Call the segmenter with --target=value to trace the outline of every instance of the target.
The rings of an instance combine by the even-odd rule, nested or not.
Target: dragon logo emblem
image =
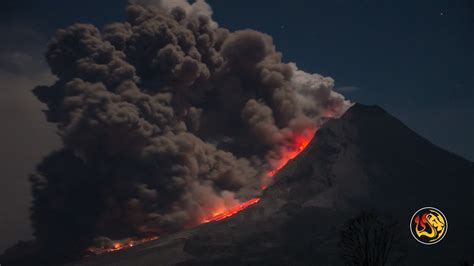
[[[448,223],[445,215],[438,209],[431,207],[424,207],[415,212],[411,219],[410,224],[410,229],[413,236],[417,241],[423,244],[430,245],[435,244],[442,240],[446,234],[448,227]]]

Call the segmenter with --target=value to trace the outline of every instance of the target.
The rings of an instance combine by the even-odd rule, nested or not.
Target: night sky
[[[269,1],[241,0],[237,1],[209,0],[214,12],[214,19],[222,26],[233,30],[251,28],[270,34],[286,62],[295,62],[303,70],[333,77],[336,81],[336,89],[352,101],[368,104],[377,104],[396,116],[408,126],[438,145],[470,160],[474,160],[474,45],[474,0],[384,1],[367,0],[355,1],[342,0],[322,1]],[[19,239],[31,238],[28,216],[28,207],[30,203],[28,176],[42,157],[60,145],[55,133],[54,126],[47,124],[41,111],[43,107],[30,92],[33,86],[54,80],[42,57],[47,42],[57,28],[67,26],[75,22],[90,23],[100,26],[110,22],[124,20],[125,1],[108,0],[104,1],[52,1],[7,0],[2,3],[0,28],[3,37],[0,43],[0,114],[2,122],[0,157],[1,161],[0,232],[0,252]]]

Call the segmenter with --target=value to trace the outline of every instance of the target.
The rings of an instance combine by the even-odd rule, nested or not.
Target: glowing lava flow
[[[272,165],[272,169],[267,172],[267,178],[262,186],[261,185],[262,190],[265,190],[272,177],[290,160],[294,158],[307,147],[310,142],[314,136],[316,129],[314,128],[310,128],[305,130],[301,133],[294,133],[294,137],[288,146],[283,149],[282,154],[280,154],[280,158]],[[212,217],[204,219],[201,223],[205,223],[217,221],[222,220],[231,216],[260,201],[260,198],[253,198],[229,209],[224,208],[216,210],[212,212]]]
[[[100,247],[89,247],[87,250],[89,253],[98,255],[99,254],[107,253],[116,251],[128,248],[148,242],[154,240],[156,240],[160,237],[156,236],[145,238],[139,239],[135,239],[129,238],[122,240],[118,241],[114,241],[110,244],[106,246]]]
[[[286,165],[288,161],[294,158],[308,146],[316,131],[314,128],[311,128],[299,133],[294,133],[293,138],[288,145],[281,150],[277,160],[271,165],[271,169],[267,172],[262,185],[262,190],[265,190],[271,179],[281,168]],[[225,219],[245,209],[250,206],[259,202],[261,198],[253,198],[230,208],[222,207],[210,212],[212,216],[209,218],[204,218],[200,223],[206,223],[218,221]],[[105,247],[92,247],[87,250],[92,254],[99,254],[117,251],[135,246],[149,241],[158,239],[160,237],[149,237],[151,238],[137,239],[127,239],[119,241],[114,241],[109,245]]]
[[[229,209],[224,209],[216,211],[214,211],[213,216],[202,221],[202,223],[206,223],[216,221],[222,220],[235,214],[252,205],[259,202],[261,198],[253,198],[234,207]]]
[[[284,149],[278,160],[274,162],[271,168],[267,173],[268,177],[273,177],[280,169],[288,163],[288,161],[294,158],[307,147],[310,142],[314,136],[316,129],[314,128],[309,128],[300,133],[296,133],[290,144],[286,147]],[[264,189],[267,187],[263,188]]]

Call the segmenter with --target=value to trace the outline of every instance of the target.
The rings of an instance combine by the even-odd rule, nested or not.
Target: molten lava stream
[[[273,165],[272,169],[267,172],[267,178],[261,186],[261,190],[265,190],[270,182],[271,177],[272,177],[282,168],[286,165],[288,161],[294,158],[306,148],[314,136],[316,129],[314,128],[309,128],[300,133],[294,133],[294,137],[288,146],[284,148],[279,160]],[[260,201],[260,198],[253,198],[249,200],[229,209],[222,209],[211,212],[213,213],[212,217],[204,219],[201,223],[205,223],[222,220],[231,216]]]
[[[114,241],[111,245],[100,247],[89,247],[87,250],[89,253],[98,255],[100,254],[112,252],[117,251],[128,248],[145,243],[150,241],[159,239],[158,235],[157,236],[149,237],[145,238],[137,239],[128,238],[128,239]]]
[[[294,133],[294,137],[287,147],[284,148],[280,157],[272,166],[272,167],[266,174],[267,179],[265,181],[262,185],[262,190],[265,190],[270,182],[272,177],[282,168],[286,165],[288,161],[294,158],[307,147],[316,132],[316,128],[310,128],[298,133]],[[239,204],[237,206],[230,208],[223,208],[211,211],[212,217],[203,219],[200,223],[206,223],[218,221],[225,219],[245,209],[250,206],[259,202],[261,198],[254,198]],[[99,254],[116,251],[132,247],[136,245],[146,243],[146,242],[158,239],[160,237],[149,237],[151,238],[137,239],[128,239],[120,241],[113,241],[112,246],[102,247],[92,247],[88,249],[89,252],[95,254]]]
[[[253,198],[234,207],[229,209],[220,210],[214,213],[212,217],[204,220],[203,219],[202,223],[206,223],[216,221],[222,220],[235,214],[252,205],[259,202],[261,198]]]
[[[315,128],[309,128],[300,133],[294,133],[294,137],[289,145],[285,147],[279,159],[273,164],[271,169],[267,172],[267,177],[272,177],[282,168],[287,164],[289,160],[293,159],[307,147],[311,141],[315,134],[316,130]],[[266,185],[264,184],[264,185],[266,189]]]

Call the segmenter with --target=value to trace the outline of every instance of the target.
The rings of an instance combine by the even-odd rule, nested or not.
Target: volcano
[[[355,104],[340,118],[327,121],[304,150],[274,175],[273,182],[261,195],[260,200],[231,216],[206,223],[129,249],[87,258],[71,265],[343,265],[338,248],[340,231],[346,221],[362,210],[371,211],[392,217],[400,227],[396,232],[397,242],[393,247],[387,265],[462,265],[467,262],[472,265],[474,258],[474,185],[474,163],[435,146],[379,107]],[[415,211],[427,205],[442,209],[449,222],[449,229],[445,238],[438,245],[424,246],[413,239],[409,229],[410,218]]]

